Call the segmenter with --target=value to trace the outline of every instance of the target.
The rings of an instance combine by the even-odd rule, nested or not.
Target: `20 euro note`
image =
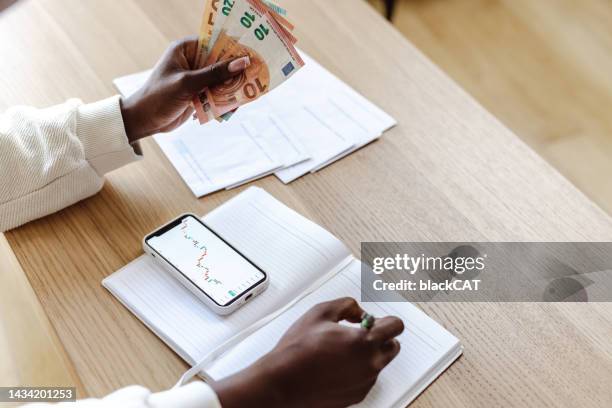
[[[219,4],[220,0],[206,0],[203,14],[202,23],[200,29],[198,41],[198,48],[194,63],[194,69],[202,68],[207,56],[212,36]]]
[[[220,85],[205,90],[196,104],[196,112],[201,124],[221,116],[257,99],[282,83],[289,78],[305,64],[291,43],[291,39],[287,38],[283,30],[270,12],[262,9],[258,0],[246,0],[236,4],[226,20],[214,45],[207,58],[205,65],[246,56],[250,58],[251,64],[244,72]]]
[[[206,57],[214,44],[226,19],[230,14],[236,2],[242,0],[205,0],[203,15],[199,34],[198,49],[195,59],[194,68],[202,68],[206,60]],[[286,10],[271,2],[266,0],[261,0],[262,6],[265,7],[273,13],[273,17],[280,23],[288,37],[292,39],[293,43],[297,41],[289,32],[295,28],[286,18],[287,14]]]
[[[206,0],[204,15],[201,33],[206,40],[201,43],[207,45],[206,54],[211,51],[215,44],[221,31],[236,5],[240,6],[246,0]],[[250,3],[259,9],[270,11],[285,33],[289,38],[294,39],[290,32],[295,28],[285,17],[287,15],[287,11],[269,1],[263,0],[257,0]]]
[[[205,19],[211,1],[214,13],[208,20],[203,22],[200,43],[200,65],[203,66],[223,60],[219,57],[228,51],[215,46],[221,30],[225,30],[225,34],[234,38],[240,38],[243,34],[247,33],[248,28],[240,23],[241,16],[249,12],[253,14],[256,10],[260,15],[259,5],[256,1],[248,2],[244,0],[224,0],[221,6],[214,12],[215,6],[220,1],[211,0],[207,0],[205,11]],[[214,118],[220,121],[230,117],[233,112],[229,112],[216,118],[212,112],[209,100],[209,95],[204,89],[194,100],[194,106],[198,117],[201,123],[205,123]],[[204,52],[202,37],[205,42],[208,35],[208,49]],[[210,32],[205,28],[207,24],[211,28]],[[235,7],[238,11],[232,13]],[[210,26],[212,21],[212,29]]]
[[[204,9],[200,31],[198,45],[198,50],[194,62],[194,68],[204,68],[208,55],[214,46],[219,35],[232,11],[238,2],[238,9],[247,5],[244,0],[205,0]],[[255,7],[262,13],[269,11],[280,26],[286,38],[294,45],[298,40],[289,32],[295,28],[285,17],[287,14],[286,10],[267,0],[252,0],[249,5]],[[202,93],[194,98],[193,104],[197,111],[199,107],[206,104],[206,94]],[[227,120],[235,110],[221,116],[216,120]],[[240,26],[233,22],[236,27],[240,29]]]

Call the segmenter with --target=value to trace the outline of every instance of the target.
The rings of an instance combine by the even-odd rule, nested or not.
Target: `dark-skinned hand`
[[[363,400],[374,385],[379,374],[400,352],[399,342],[395,339],[404,329],[402,321],[395,317],[378,318],[370,330],[339,324],[344,320],[355,323],[360,323],[363,311],[354,299],[344,298],[317,305],[296,322],[285,334],[274,349],[251,366],[235,375],[212,385],[223,407],[256,406],[294,408],[309,407],[336,408],[349,406]]]
[[[222,62],[201,69],[193,69],[197,48],[197,38],[190,37],[174,43],[167,49],[153,70],[152,74],[145,84],[134,94],[121,100],[122,115],[127,136],[131,144],[140,139],[154,134],[171,131],[179,126],[191,117],[194,112],[192,104],[193,98],[207,87],[217,85],[242,72],[249,64],[248,57]]]

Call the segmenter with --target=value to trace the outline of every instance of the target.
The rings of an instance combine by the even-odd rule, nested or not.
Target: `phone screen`
[[[266,274],[259,269],[208,228],[199,220],[192,216],[186,216],[147,238],[147,244],[156,252],[172,265],[216,303],[221,306],[227,306],[240,297],[244,293],[265,280]]]

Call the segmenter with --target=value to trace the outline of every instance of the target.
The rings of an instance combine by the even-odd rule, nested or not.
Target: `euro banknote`
[[[268,8],[272,10],[278,14],[283,16],[287,16],[287,11],[281,7],[271,2],[266,0],[262,0],[262,1]]]
[[[195,63],[198,68],[214,64],[218,62],[248,56],[251,63],[243,73],[219,85],[204,90],[194,101],[197,116],[202,124],[214,119],[229,118],[236,109],[259,98],[288,79],[305,64],[302,60],[293,45],[297,40],[291,33],[293,26],[282,14],[286,14],[285,10],[271,3],[267,4],[260,0],[206,0],[199,39],[198,53]]]

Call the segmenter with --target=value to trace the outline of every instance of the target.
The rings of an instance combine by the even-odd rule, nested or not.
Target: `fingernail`
[[[228,66],[228,71],[231,73],[237,73],[242,71],[246,69],[250,64],[250,58],[247,56],[234,60]]]

